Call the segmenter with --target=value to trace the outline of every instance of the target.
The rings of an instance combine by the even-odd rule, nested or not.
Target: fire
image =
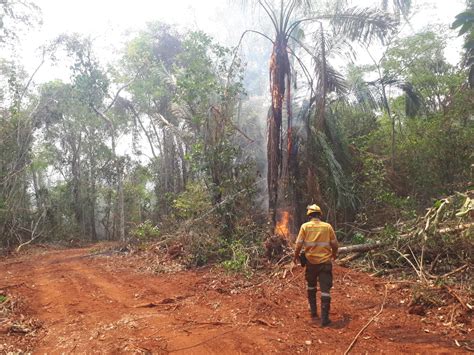
[[[290,238],[290,229],[289,225],[290,215],[288,211],[281,211],[280,215],[277,222],[274,233],[278,235],[282,236],[288,239]]]

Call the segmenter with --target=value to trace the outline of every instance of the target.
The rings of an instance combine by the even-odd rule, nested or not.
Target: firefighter
[[[322,214],[320,207],[315,204],[307,206],[307,214],[309,221],[303,224],[300,229],[296,242],[296,246],[294,258],[295,265],[300,261],[301,265],[306,267],[305,276],[307,283],[307,295],[310,308],[312,322],[314,323],[318,320],[316,295],[316,289],[318,278],[321,295],[321,326],[326,326],[331,323],[329,316],[331,298],[330,293],[333,281],[332,268],[332,259],[337,258],[338,244],[337,239],[334,231],[331,225],[321,220]],[[303,253],[299,253],[303,250]]]

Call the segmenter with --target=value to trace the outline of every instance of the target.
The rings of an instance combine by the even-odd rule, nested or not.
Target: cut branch
[[[21,249],[24,246],[28,245],[34,241],[40,236],[41,236],[41,233],[36,234],[39,224],[41,221],[46,215],[46,210],[45,208],[34,225],[31,231],[31,236],[30,240],[26,241],[27,242],[21,243],[16,249],[17,254]]]

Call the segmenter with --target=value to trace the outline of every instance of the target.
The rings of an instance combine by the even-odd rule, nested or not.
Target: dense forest
[[[41,10],[31,1],[2,1],[0,37],[4,55],[1,59],[0,190],[0,240],[3,248],[10,249],[31,243],[116,240],[120,241],[165,239],[173,236],[181,240],[192,265],[263,253],[263,239],[278,233],[277,221],[288,217],[291,236],[304,220],[306,204],[316,203],[323,207],[325,218],[334,225],[342,242],[365,241],[364,230],[383,226],[388,239],[398,232],[389,226],[412,219],[442,197],[467,190],[472,184],[474,113],[472,43],[474,34],[472,1],[467,1],[465,11],[452,20],[452,27],[433,27],[407,34],[413,7],[410,1],[382,1],[367,9],[347,1],[243,2],[241,6],[261,14],[262,29],[242,28],[240,41],[231,47],[221,45],[202,31],[185,30],[160,22],[148,23],[128,38],[113,60],[103,64],[91,38],[78,34],[61,34],[53,41],[39,45],[36,70],[27,73],[14,49],[26,33],[41,25]],[[67,69],[69,80],[34,81],[45,64]],[[447,46],[456,35],[464,38],[463,56],[455,65],[446,59]],[[240,50],[246,42],[259,40],[268,56],[263,63]],[[371,64],[358,64],[361,56]]]

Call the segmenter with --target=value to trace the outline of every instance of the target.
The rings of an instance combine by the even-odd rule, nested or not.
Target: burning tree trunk
[[[285,96],[286,80],[290,81],[290,68],[287,47],[287,37],[282,33],[277,35],[276,39],[273,45],[273,50],[270,63],[270,86],[272,101],[268,126],[268,141],[267,148],[268,170],[267,175],[269,199],[269,215],[270,229],[273,233],[276,223],[276,212],[278,196],[278,182],[281,169],[282,157],[282,135],[281,133],[283,113],[283,104]],[[289,147],[291,141],[289,138]]]

